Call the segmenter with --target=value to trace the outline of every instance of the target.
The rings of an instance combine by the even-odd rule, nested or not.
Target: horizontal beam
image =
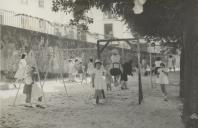
[[[138,39],[134,38],[122,38],[124,39],[120,38],[122,39],[102,39],[97,41],[100,42],[108,42],[121,41],[126,41],[133,40],[133,41]]]

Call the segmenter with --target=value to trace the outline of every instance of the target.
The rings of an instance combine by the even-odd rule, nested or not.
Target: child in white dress
[[[161,88],[162,94],[163,92],[164,100],[167,101],[167,89],[166,89],[169,83],[168,74],[168,70],[169,69],[165,68],[165,64],[163,63],[161,63],[160,66],[162,66],[158,69],[159,75],[159,81]]]
[[[95,68],[92,75],[92,85],[95,89],[95,92],[96,104],[99,104],[99,100],[101,100],[102,104],[104,102],[105,94],[104,95],[105,85],[105,78],[104,76],[105,72],[103,68],[102,67],[102,63],[101,61],[97,59],[95,62]]]
[[[14,84],[16,87],[15,83],[16,83],[24,79],[25,77],[25,72],[27,63],[25,59],[26,57],[26,55],[24,54],[22,54],[18,67],[18,71],[17,69],[16,73],[14,77],[16,80]]]

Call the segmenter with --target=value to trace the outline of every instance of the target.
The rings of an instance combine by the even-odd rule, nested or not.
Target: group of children
[[[127,77],[128,75],[132,75],[132,61],[127,62],[122,65],[120,65],[119,60],[119,55],[117,58],[117,52],[113,51],[116,56],[111,57],[112,63],[104,68],[102,62],[98,59],[96,59],[94,63],[93,60],[94,59],[90,59],[88,64],[87,73],[92,77],[91,82],[92,86],[95,90],[96,105],[97,104],[101,102],[104,103],[105,94],[105,90],[111,90],[111,85],[113,82],[116,87],[118,83],[118,77],[120,77],[121,85],[121,89],[127,89],[127,83],[128,79]],[[37,101],[41,102],[42,100],[41,90],[36,84],[35,80],[35,76],[36,70],[35,72],[35,67],[32,67],[26,63],[25,58],[26,54],[23,54],[19,63],[19,67],[15,75],[15,77],[18,81],[22,81],[25,83],[23,93],[26,94],[26,101],[25,99],[26,105],[24,106],[31,107],[32,107],[32,103],[31,99],[36,96],[35,95],[35,91],[36,89]],[[162,61],[158,61],[160,62],[156,63],[156,67],[155,71],[157,76],[156,83],[160,84],[161,85],[161,89],[164,97],[164,100],[167,101],[167,92],[166,88],[169,83],[168,76],[168,70],[165,65]],[[71,65],[74,66],[69,68],[70,72],[69,73],[69,80],[73,81],[73,74],[71,74],[75,71],[72,71],[75,66],[76,65]],[[38,104],[36,105],[41,107],[43,106],[39,104]],[[72,63],[70,62],[70,64],[74,64]]]
[[[41,89],[36,83],[36,68],[32,66],[27,64],[26,59],[26,54],[22,54],[19,64],[18,69],[16,72],[15,77],[16,81],[14,82],[20,82],[24,83],[23,93],[26,95],[25,103],[25,107],[34,107],[33,103],[33,99],[36,99],[37,102],[35,106],[37,107],[44,108],[44,105],[41,104],[43,98]],[[15,83],[14,84],[16,87]]]
[[[75,60],[73,59],[69,59],[68,67],[69,81],[70,82],[75,82],[78,75],[80,78],[81,79],[83,79],[85,75],[84,72],[85,74],[85,66],[81,60],[76,58]]]

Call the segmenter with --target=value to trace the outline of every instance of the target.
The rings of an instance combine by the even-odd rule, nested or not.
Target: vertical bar
[[[101,58],[100,53],[100,44],[99,43],[101,42],[97,41],[97,56],[99,60]]]
[[[137,48],[138,62],[138,75],[139,89],[139,105],[140,105],[143,99],[143,94],[142,87],[141,74],[141,69],[140,56],[140,45],[139,38],[138,36],[137,43]]]
[[[32,54],[34,58],[33,59],[35,60],[35,64],[38,75],[39,82],[41,87],[44,100],[46,106],[46,100],[44,90],[42,84],[40,75],[38,67],[36,60],[36,58],[33,50],[32,49]]]
[[[149,53],[150,63],[150,83],[152,88],[153,88],[152,77],[152,57],[151,48],[151,44],[149,44],[150,49]]]
[[[2,58],[1,53],[1,47],[0,49],[0,81],[1,79],[1,72],[2,68],[1,70],[2,63],[2,59],[1,56]],[[2,25],[0,23],[0,41],[2,41],[2,37],[1,39],[2,35],[2,30],[1,32],[2,28]],[[2,17],[2,19],[3,19],[3,18]],[[2,21],[3,23],[3,20]]]

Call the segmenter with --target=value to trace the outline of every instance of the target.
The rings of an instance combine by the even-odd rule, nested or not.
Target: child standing
[[[111,83],[113,83],[113,81],[112,77],[110,73],[110,65],[107,65],[106,70],[105,80],[106,80],[107,91],[111,91],[112,87],[111,89]]]
[[[103,68],[102,67],[102,63],[101,61],[97,59],[95,62],[95,68],[93,72],[92,79],[92,85],[95,89],[95,92],[96,104],[99,104],[99,100],[101,99],[101,102],[104,103],[105,93],[104,95],[105,83],[104,73],[105,73]]]
[[[27,65],[26,69],[25,73],[26,71],[24,81],[25,85],[24,86],[23,93],[26,94],[26,95],[25,104],[26,102],[25,106],[28,107],[32,107],[31,100],[31,98],[32,86],[34,82],[33,81],[33,71],[31,67]]]
[[[42,101],[42,98],[41,91],[37,86],[35,83],[35,67],[31,67],[27,65],[26,70],[26,72],[24,80],[25,85],[24,86],[23,93],[26,94],[25,105],[27,107],[33,107],[32,104],[31,99],[32,101],[32,96],[38,98],[37,100],[40,102]],[[44,108],[44,106],[38,104],[35,106]]]
[[[164,100],[167,101],[168,101],[167,96],[167,88],[166,90],[168,83],[169,85],[168,74],[168,70],[169,69],[165,68],[165,64],[163,63],[161,63],[160,66],[159,70],[158,68],[159,76],[159,81],[161,88],[162,94],[163,92]]]

